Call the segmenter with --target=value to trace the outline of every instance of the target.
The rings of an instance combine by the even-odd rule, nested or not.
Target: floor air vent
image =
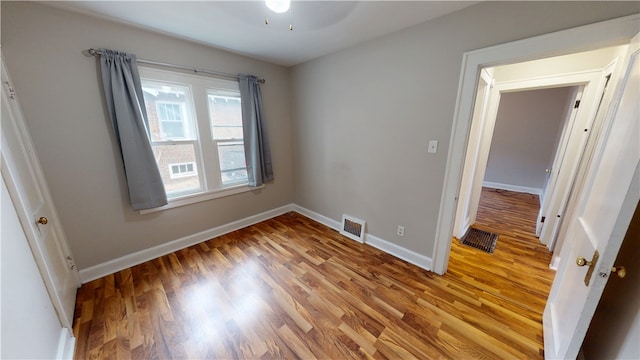
[[[488,253],[493,254],[494,252],[499,235],[498,234],[473,228],[469,228],[465,234],[460,240],[462,244],[481,250]]]
[[[340,232],[341,234],[359,242],[364,243],[365,226],[366,222],[348,215],[343,214],[342,221],[342,226]]]

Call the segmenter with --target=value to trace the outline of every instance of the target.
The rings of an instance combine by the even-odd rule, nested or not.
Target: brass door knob
[[[581,256],[578,256],[576,260],[576,264],[581,267],[584,266],[588,266],[588,269],[585,275],[584,282],[585,286],[589,286],[590,280],[594,270],[596,264],[597,264],[599,257],[599,252],[596,250],[593,255],[592,259],[588,260]]]
[[[48,223],[48,219],[45,217],[40,217],[37,221],[38,224],[45,225]]]
[[[586,260],[584,257],[580,256],[576,259],[576,264],[579,266],[591,266],[592,262],[593,261]]]
[[[617,266],[619,267],[614,267],[610,270],[615,273],[616,273],[619,278],[624,278],[626,275],[626,268],[623,266]]]

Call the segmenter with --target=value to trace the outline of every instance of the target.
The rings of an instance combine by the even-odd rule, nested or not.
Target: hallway
[[[493,255],[460,244],[459,240],[454,238],[447,275],[453,275],[468,284],[479,288],[487,293],[522,309],[520,313],[539,323],[539,338],[542,343],[542,327],[541,318],[555,273],[549,269],[552,254],[548,250],[535,236],[535,223],[540,201],[536,195],[487,188],[483,187],[476,222],[472,227],[498,233],[499,238]]]

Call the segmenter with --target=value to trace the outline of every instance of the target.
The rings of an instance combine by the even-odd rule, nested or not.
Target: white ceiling
[[[263,1],[237,1],[84,1],[42,2],[49,5],[113,20],[172,35],[282,65],[289,66],[301,63],[380,36],[430,20],[472,5],[480,1],[313,1],[297,0],[292,2],[291,11],[283,14],[270,12]],[[265,17],[269,17],[269,25],[265,24]],[[289,30],[290,23],[294,25],[294,31]]]

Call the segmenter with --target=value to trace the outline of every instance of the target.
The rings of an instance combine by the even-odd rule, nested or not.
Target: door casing
[[[627,43],[632,39],[640,25],[640,14],[632,15],[539,36],[468,52],[463,55],[457,98],[447,157],[443,189],[441,198],[432,259],[432,271],[442,275],[446,272],[448,263],[458,198],[474,106],[474,101],[477,90],[477,81],[483,68],[574,53]]]
[[[11,87],[11,81],[6,67],[2,61],[2,146],[1,157],[2,175],[19,216],[22,226],[52,303],[56,311],[61,324],[68,329],[72,328],[76,292],[80,284],[80,278],[58,216],[46,183],[22,114],[15,91]],[[45,217],[47,221],[42,223],[37,222],[40,217]]]

